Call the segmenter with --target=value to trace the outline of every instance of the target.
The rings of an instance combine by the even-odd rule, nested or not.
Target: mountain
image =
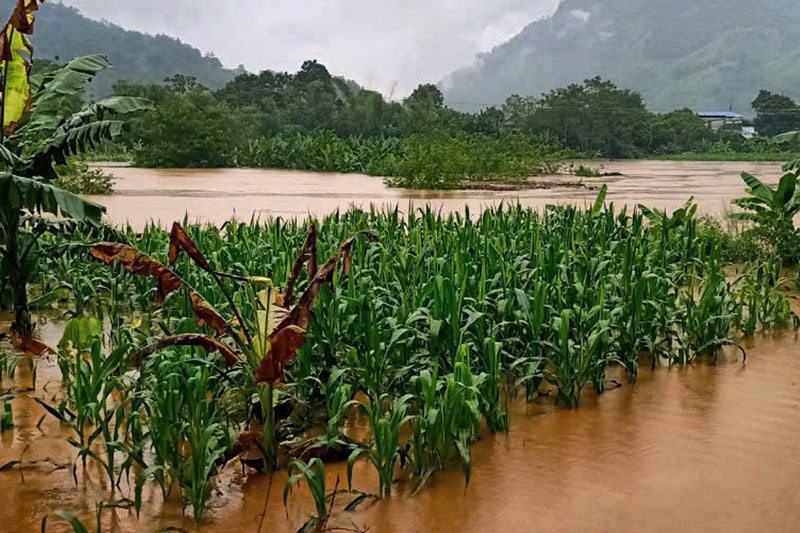
[[[745,0],[563,0],[555,13],[549,18],[533,22],[512,39],[477,59],[474,64],[455,72],[440,83],[448,104],[469,110],[488,104],[501,104],[509,94],[536,95],[599,75],[621,86],[641,92],[651,110],[660,112],[686,107],[699,111],[733,110],[743,114],[752,114],[750,103],[762,88],[800,98],[800,3],[795,0],[772,0],[765,2]]]
[[[32,38],[35,58],[53,60],[62,63],[78,56],[99,53],[105,54],[114,66],[99,74],[89,87],[94,97],[109,95],[112,91],[112,85],[119,79],[145,83],[158,83],[177,73],[195,76],[201,84],[213,89],[220,87],[235,77],[240,71],[225,69],[219,60],[211,55],[203,55],[199,50],[172,37],[161,35],[154,36],[127,30],[114,24],[89,19],[73,8],[58,3],[46,2],[36,14],[35,31]],[[1,13],[10,13],[15,0],[3,0],[2,5],[8,7]]]

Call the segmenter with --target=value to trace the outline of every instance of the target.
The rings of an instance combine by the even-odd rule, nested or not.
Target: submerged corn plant
[[[348,484],[359,458],[378,473],[377,496],[390,495],[397,472],[405,470],[418,492],[437,471],[460,467],[469,483],[473,459],[470,446],[485,432],[509,431],[508,403],[518,394],[534,403],[554,393],[557,404],[576,409],[585,395],[602,394],[620,369],[634,383],[644,361],[690,364],[703,355],[715,357],[741,332],[748,333],[791,323],[790,291],[779,260],[745,267],[743,276],[731,280],[719,242],[697,228],[694,203],[674,212],[606,206],[604,190],[590,209],[560,206],[538,211],[512,205],[445,215],[429,207],[410,211],[351,210],[304,223],[277,219],[228,222],[224,227],[176,224],[169,233],[152,224],[137,234],[129,228],[112,235],[80,225],[70,234],[42,236],[42,291],[74,299],[69,339],[60,346],[64,388],[51,409],[72,427],[79,458],[97,458],[110,480],[134,476],[137,508],[146,482],[160,487],[166,500],[177,489],[199,520],[216,476],[235,456],[245,465],[271,470],[298,458],[292,469],[296,482],[314,485],[319,520],[326,500],[322,461],[348,457]],[[356,442],[350,430],[358,425],[357,411],[370,431]],[[96,240],[110,240],[90,248],[101,262],[85,262],[85,248]],[[357,493],[352,507],[376,495]],[[382,235],[378,243],[367,231]]]
[[[284,506],[288,507],[288,497],[295,485],[302,481],[306,483],[315,505],[316,513],[297,531],[304,532],[314,529],[323,531],[327,524],[330,511],[327,504],[329,497],[326,491],[326,472],[324,463],[317,457],[307,463],[297,460],[290,463],[288,471],[290,476],[284,488],[283,497]],[[331,499],[335,494],[331,493]],[[299,473],[293,474],[294,470]]]
[[[366,445],[356,445],[348,459],[347,464],[348,486],[352,488],[352,478],[353,468],[357,459],[363,456],[371,463],[378,472],[380,497],[387,496],[391,493],[394,481],[395,469],[402,456],[403,452],[400,441],[400,429],[410,421],[411,417],[408,413],[408,402],[412,398],[408,395],[391,402],[391,406],[384,411],[383,403],[391,400],[386,397],[379,398],[374,405],[365,404],[359,405],[368,419],[372,433],[372,442]]]

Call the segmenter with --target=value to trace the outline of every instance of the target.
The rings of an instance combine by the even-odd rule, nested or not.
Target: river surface
[[[328,527],[338,531],[405,532],[607,531],[796,532],[800,523],[800,341],[794,332],[781,332],[742,341],[749,354],[745,364],[737,350],[726,351],[716,366],[705,360],[687,368],[642,369],[637,385],[626,384],[599,396],[587,390],[578,411],[556,409],[551,398],[511,403],[510,434],[484,435],[472,448],[472,478],[468,488],[458,467],[434,475],[418,495],[409,495],[412,482],[400,478],[391,497],[347,513],[343,508],[352,496],[339,495]],[[449,210],[518,200],[527,205],[590,201],[596,191],[536,190],[510,194],[478,192],[418,193],[387,189],[376,178],[267,171],[154,171],[115,167],[119,182],[117,195],[102,198],[113,221],[142,225],[150,216],[165,223],[188,212],[202,220],[220,222],[235,213],[238,217],[323,215],[335,208],[430,201]],[[38,532],[43,515],[62,508],[82,518],[92,531],[95,503],[133,497],[127,485],[110,496],[103,473],[95,463],[72,472],[73,449],[63,440],[70,432],[45,414],[32,398],[55,399],[61,380],[55,360],[39,359],[35,389],[27,359],[19,364],[15,378],[0,382],[0,394],[12,389],[15,429],[0,434],[0,466],[23,458],[23,469],[16,466],[0,471],[0,532]],[[745,169],[774,182],[780,173],[778,164],[626,162],[605,164],[606,172],[623,172],[626,176],[608,179],[610,201],[676,208],[693,194],[706,212],[723,213],[730,199],[742,193],[738,172]],[[245,471],[233,460],[216,480],[206,521],[199,531],[295,532],[314,508],[304,486],[296,488],[285,510],[281,498],[287,474],[261,475]],[[148,487],[140,519],[132,510],[117,508],[103,512],[104,531],[156,531],[172,528],[197,529],[189,517],[183,518],[176,491],[171,501],[163,502],[159,489]],[[378,490],[375,472],[362,461],[355,468],[354,488],[369,492]],[[346,465],[329,464],[327,489],[346,486]],[[50,320],[36,330],[46,343],[57,344],[63,324]],[[51,522],[47,531],[71,531],[65,522]]]
[[[632,205],[643,203],[649,206],[673,209],[681,206],[693,195],[703,211],[718,216],[730,209],[730,200],[742,195],[744,186],[739,174],[747,171],[770,183],[779,179],[781,164],[771,163],[640,161],[613,161],[603,163],[603,172],[620,172],[622,176],[584,179],[587,189],[564,188],[536,189],[517,191],[421,191],[387,188],[380,178],[355,175],[255,169],[190,170],[160,170],[113,166],[103,167],[117,178],[114,195],[90,197],[107,207],[109,220],[119,224],[129,223],[138,230],[151,220],[167,225],[187,213],[193,221],[221,223],[235,216],[246,221],[252,216],[265,218],[271,216],[287,218],[326,215],[337,209],[344,211],[351,207],[398,207],[402,210],[430,204],[445,211],[463,210],[466,204],[474,214],[487,206],[520,202],[524,206],[542,207],[548,204],[573,203],[583,205],[593,201],[600,186],[606,182],[610,188],[606,201]],[[549,177],[547,182],[574,182],[573,177]]]

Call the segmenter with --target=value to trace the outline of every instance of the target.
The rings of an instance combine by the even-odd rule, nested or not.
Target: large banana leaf
[[[774,202],[776,206],[784,209],[788,207],[790,202],[794,197],[798,182],[797,175],[792,173],[788,173],[782,176],[774,197]]]
[[[29,39],[10,25],[4,29],[2,48],[8,59],[3,60],[0,66],[5,74],[2,90],[0,94],[0,103],[3,107],[3,129],[6,136],[14,133],[30,104],[30,85],[29,78],[33,51]]]
[[[772,203],[774,197],[775,191],[770,187],[761,182],[758,178],[744,171],[741,176],[747,185],[751,194],[767,203]]]
[[[152,101],[144,98],[123,96],[117,96],[105,99],[89,105],[66,120],[65,124],[70,127],[99,120],[108,119],[124,115],[150,110],[154,108]]]
[[[29,40],[26,36],[33,33],[34,18],[33,13],[38,10],[38,3],[45,0],[17,0],[16,5],[7,23],[0,34],[0,69],[4,73],[0,93],[0,104],[3,108],[3,130],[6,135],[12,134],[18,126],[30,104],[30,71],[32,64],[32,56],[33,50]]]
[[[54,164],[65,165],[68,156],[95,148],[103,141],[112,140],[122,133],[123,121],[110,120],[91,123],[73,128],[61,129],[48,139],[42,147],[27,161],[27,165],[22,169],[21,173],[30,176],[40,176],[47,180],[56,180],[58,176],[53,168]]]
[[[99,54],[76,58],[56,72],[32,80],[32,84],[35,94],[32,101],[30,118],[25,130],[32,130],[44,135],[50,135],[62,122],[61,110],[63,100],[68,97],[79,93],[98,72],[110,66],[105,56]]]
[[[113,97],[89,105],[65,120],[61,121],[59,125],[30,158],[22,173],[29,176],[40,176],[46,179],[57,179],[52,164],[65,164],[68,156],[95,148],[103,142],[112,140],[122,133],[123,121],[113,118],[136,112],[153,109],[151,100],[133,97]]]
[[[83,199],[79,196],[40,181],[5,173],[0,173],[0,209],[20,209],[34,213],[40,213],[44,212],[59,215],[81,221],[99,221],[105,209],[103,206]]]

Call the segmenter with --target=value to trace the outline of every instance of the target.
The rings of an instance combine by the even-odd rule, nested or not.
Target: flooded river
[[[638,385],[628,384],[599,396],[588,390],[578,411],[556,409],[548,397],[531,404],[512,402],[510,434],[484,436],[473,448],[471,484],[467,487],[458,467],[435,475],[417,496],[409,495],[411,483],[401,478],[392,497],[348,513],[342,509],[352,497],[339,495],[329,526],[338,531],[404,532],[612,531],[797,532],[800,514],[800,342],[794,333],[785,332],[746,340],[747,364],[735,350],[725,353],[716,366],[704,361],[687,368],[642,369]],[[554,190],[507,193],[463,192],[429,194],[387,189],[376,178],[267,171],[149,171],[117,167],[118,193],[103,200],[113,221],[142,225],[150,215],[167,222],[188,211],[203,220],[220,222],[235,212],[238,217],[319,215],[347,206],[432,201],[448,210],[518,200],[526,205],[591,200],[595,191]],[[16,466],[0,471],[0,532],[38,532],[42,517],[54,509],[66,509],[92,524],[96,502],[132,497],[127,485],[110,497],[102,471],[94,464],[72,471],[73,450],[63,439],[69,432],[44,414],[33,397],[53,398],[57,394],[59,374],[55,361],[43,359],[38,363],[35,391],[27,361],[19,364],[16,379],[3,379],[1,390],[15,389],[14,420],[18,427],[0,435],[0,466],[23,458],[23,470]],[[694,194],[704,211],[719,213],[742,189],[737,172],[744,169],[773,180],[779,175],[778,164],[630,162],[605,164],[606,172],[622,172],[626,176],[609,179],[610,201],[675,207]],[[281,500],[286,473],[270,476],[244,472],[234,460],[216,481],[203,531],[294,532],[314,509],[305,487],[297,487],[285,511]],[[177,496],[165,503],[156,489],[145,491],[141,518],[123,508],[104,511],[104,531],[157,531],[172,528],[196,529],[189,517],[183,518]],[[375,493],[378,483],[373,470],[359,462],[353,488]],[[328,490],[340,476],[340,489],[347,485],[345,464],[328,465]],[[44,341],[56,345],[62,326],[52,321],[38,328]],[[67,524],[54,521],[47,531],[69,531]]]
[[[381,207],[398,205],[403,210],[428,203],[445,211],[462,210],[467,204],[474,214],[486,206],[518,202],[526,206],[541,207],[548,204],[567,203],[587,204],[595,199],[598,189],[604,182],[609,184],[608,201],[620,204],[644,203],[652,207],[677,208],[694,195],[704,212],[722,215],[730,206],[730,200],[742,195],[741,171],[748,171],[772,183],[780,177],[780,165],[775,163],[635,161],[604,162],[602,170],[607,173],[621,173],[622,177],[586,178],[583,183],[592,187],[585,189],[566,188],[536,189],[520,191],[417,191],[387,188],[380,178],[355,175],[329,174],[279,170],[243,169],[204,170],[159,170],[119,167],[105,167],[118,179],[114,195],[91,198],[107,207],[110,220],[119,224],[130,223],[138,229],[151,219],[167,224],[189,212],[191,220],[221,223],[233,216],[246,220],[254,215],[258,217],[278,216],[286,218],[325,215],[337,209],[345,210],[352,206],[367,208],[371,205]],[[547,182],[575,182],[571,177],[554,177]]]

